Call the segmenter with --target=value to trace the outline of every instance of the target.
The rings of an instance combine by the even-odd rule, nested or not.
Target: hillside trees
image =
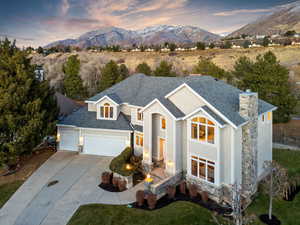
[[[157,66],[153,73],[155,77],[156,76],[176,77],[174,76],[176,76],[176,74],[173,70],[173,65],[171,63],[167,63],[169,62],[162,60],[164,61],[161,61],[158,67]]]
[[[201,42],[197,42],[196,45],[197,50],[205,50],[205,43]]]
[[[80,76],[79,77],[80,65],[80,60],[79,60],[77,55],[71,55],[63,66],[63,71],[65,75],[64,79],[63,80],[63,88],[66,95],[71,98],[76,99],[82,99],[86,97],[87,95],[87,91],[85,86],[84,88],[83,82]]]
[[[20,156],[26,153],[31,153],[33,148],[40,143],[44,136],[55,131],[55,122],[58,112],[56,101],[54,94],[54,90],[50,88],[47,81],[40,82],[35,78],[34,67],[31,63],[26,52],[19,49],[15,46],[15,42],[11,43],[8,39],[0,42],[0,164],[5,164],[11,169],[18,163]]]
[[[218,79],[223,79],[229,82],[231,82],[232,78],[230,73],[219,67],[211,61],[207,59],[203,59],[199,61],[197,65],[193,67],[192,73],[196,74],[209,75],[214,77]]]
[[[115,61],[111,60],[101,69],[101,81],[99,82],[98,89],[100,92],[108,88],[121,81],[125,79],[129,76],[129,71],[125,64],[121,64],[119,67],[118,65]]]
[[[144,62],[140,64],[136,67],[136,70],[135,68],[136,73],[142,73],[146,75],[151,75],[152,73],[152,71],[149,65],[145,62]]]
[[[274,123],[284,122],[288,122],[296,104],[296,99],[292,93],[291,86],[289,82],[289,71],[283,65],[282,67],[276,57],[273,53],[269,51],[263,55],[257,56],[256,61],[252,61],[246,57],[242,57],[238,59],[234,67],[233,75],[238,79],[237,86],[241,89],[250,89],[255,92],[258,92],[259,98],[264,100],[278,107],[278,108],[274,113]]]

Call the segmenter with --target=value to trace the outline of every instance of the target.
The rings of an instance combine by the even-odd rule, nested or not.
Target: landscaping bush
[[[189,194],[191,199],[192,197],[192,199],[197,197],[198,193],[197,186],[194,184],[190,184],[189,187]]]
[[[176,187],[171,185],[169,186],[168,186],[166,191],[168,195],[169,200],[170,199],[174,199],[175,197],[176,191]]]
[[[103,172],[101,176],[101,183],[104,184],[110,184],[111,177],[111,173],[109,172]]]
[[[143,190],[138,190],[136,193],[136,200],[137,204],[139,207],[143,206],[145,198],[145,195]]]
[[[157,201],[157,198],[155,194],[149,194],[147,198],[147,201],[149,209],[155,209]]]
[[[187,182],[183,181],[180,183],[179,190],[180,188],[180,193],[182,194],[186,194],[186,183]]]
[[[136,170],[136,169],[132,164],[132,168],[131,170],[127,170],[126,168],[126,164],[129,163],[130,163],[130,159],[133,155],[133,149],[129,147],[127,147],[123,152],[112,160],[109,167],[110,169],[110,170],[123,176],[129,176],[133,174]]]

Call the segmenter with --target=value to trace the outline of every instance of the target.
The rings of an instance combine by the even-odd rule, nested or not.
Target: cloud
[[[231,16],[239,14],[250,14],[255,13],[272,12],[273,10],[273,8],[268,8],[266,9],[243,9],[227,11],[219,12],[212,14],[215,16]]]
[[[69,0],[62,0],[60,8],[60,14],[61,16],[65,16],[68,12],[70,8],[70,5]]]

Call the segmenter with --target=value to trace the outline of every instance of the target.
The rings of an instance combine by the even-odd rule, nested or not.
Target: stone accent
[[[142,167],[145,174],[146,174],[150,173],[153,169],[153,163],[149,164],[148,162],[144,161],[142,161]]]
[[[222,196],[223,196],[222,187],[218,187],[214,185],[204,181],[198,178],[195,178],[189,175],[186,176],[186,180],[188,184],[196,184],[198,187],[198,191],[205,191],[209,194],[209,198],[219,203],[221,203],[223,199]]]
[[[173,176],[172,176],[160,181],[161,182],[151,184],[150,187],[150,191],[154,194],[155,194],[160,197],[164,195],[166,192],[166,188],[170,185],[177,185],[181,182],[182,178],[182,173],[179,173]]]
[[[243,195],[249,197],[256,192],[257,188],[257,152],[258,122],[258,94],[250,92],[248,89],[247,92],[241,93],[239,99],[240,103],[240,107],[239,111],[240,115],[248,121],[248,123],[242,127],[242,134],[243,138],[242,143],[242,183]]]

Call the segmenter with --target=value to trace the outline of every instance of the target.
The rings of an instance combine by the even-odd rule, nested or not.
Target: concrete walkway
[[[7,225],[65,225],[69,220],[80,205],[94,203],[123,205],[131,203],[135,201],[135,195],[136,191],[143,188],[143,182],[133,188],[124,192],[116,193],[108,192],[98,187],[100,181],[99,178],[102,172],[108,170],[108,166],[111,159],[110,157],[103,157],[87,155],[80,155],[70,152],[57,152],[34,173],[19,189],[3,207],[0,211],[0,224]],[[52,186],[48,187],[48,183],[56,180],[60,182]]]

